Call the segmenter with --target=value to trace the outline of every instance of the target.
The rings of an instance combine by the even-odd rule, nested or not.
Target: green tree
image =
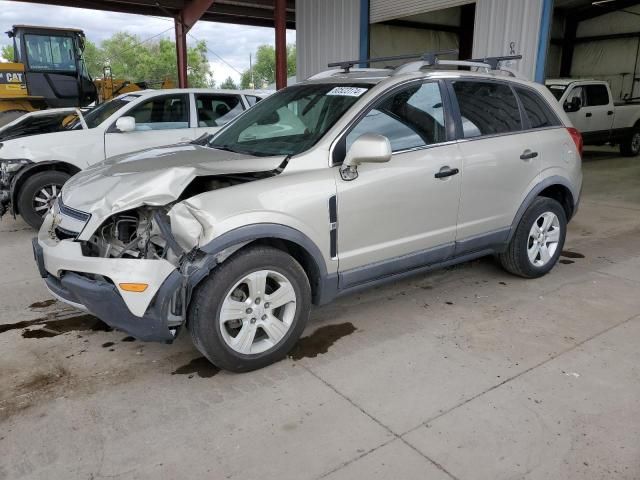
[[[102,77],[104,65],[110,65],[113,77],[133,81],[162,82],[166,77],[177,83],[176,53],[175,42],[168,39],[160,39],[156,41],[141,43],[141,39],[137,36],[126,32],[118,32],[108,39],[103,41],[99,47],[88,41],[84,53],[85,62],[90,73],[93,78]],[[207,50],[206,42],[200,41],[188,48],[187,56],[189,85],[193,87],[204,87],[211,86],[211,70],[206,56]]]
[[[223,89],[237,89],[238,87],[231,76],[228,76],[225,81],[221,83],[220,88]]]
[[[14,51],[12,43],[7,45],[3,45],[0,49],[0,57],[5,60],[11,62],[14,60]]]
[[[275,82],[275,47],[271,45],[262,45],[258,47],[256,54],[253,57],[253,75],[254,85],[251,85],[251,70],[245,70],[242,75],[240,84],[242,88],[263,88]],[[296,71],[296,47],[294,43],[287,46],[287,76],[295,75]]]

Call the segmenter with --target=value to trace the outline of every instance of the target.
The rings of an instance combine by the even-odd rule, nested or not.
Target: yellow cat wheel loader
[[[121,94],[149,88],[146,82],[134,83],[112,77],[109,67],[105,67],[103,78],[94,81],[88,73],[83,57],[86,36],[82,30],[70,28],[61,28],[21,25],[14,25],[10,31],[6,32],[13,41],[14,58],[12,63],[0,63],[0,127],[29,112],[49,108],[72,107],[84,107],[93,103],[98,104]],[[160,88],[173,88],[173,81],[165,80]]]

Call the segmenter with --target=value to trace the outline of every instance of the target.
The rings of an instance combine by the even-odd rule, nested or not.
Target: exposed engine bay
[[[187,252],[176,240],[173,234],[168,213],[175,204],[202,193],[256,180],[274,175],[274,172],[257,172],[251,174],[197,177],[192,181],[177,201],[163,207],[152,207],[146,206],[113,215],[98,228],[89,240],[83,243],[83,253],[87,256],[107,258],[152,259],[164,259],[177,266],[181,258]]]

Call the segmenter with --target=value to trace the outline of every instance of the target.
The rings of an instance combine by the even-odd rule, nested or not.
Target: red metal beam
[[[178,84],[180,88],[188,88],[188,79],[187,70],[188,66],[187,55],[187,44],[186,35],[193,26],[213,4],[215,0],[189,0],[175,18],[175,30],[177,59],[178,79]]]
[[[275,45],[276,67],[275,78],[276,76],[276,89],[286,88],[287,84],[287,57],[286,34],[286,0],[275,0],[274,16],[275,32]]]

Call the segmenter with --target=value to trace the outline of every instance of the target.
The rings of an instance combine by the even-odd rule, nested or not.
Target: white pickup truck
[[[563,106],[573,125],[581,132],[585,145],[601,145],[606,144],[619,145],[621,153],[626,156],[635,156],[640,154],[640,101],[626,100],[614,101],[608,83],[604,81],[571,79],[548,79],[545,84]]]
[[[168,89],[164,90],[146,90],[122,95],[85,112],[72,108],[53,109],[27,114],[0,128],[0,217],[10,209],[14,215],[20,214],[29,225],[37,228],[66,181],[74,174],[109,157],[150,148],[194,140],[204,134],[212,134],[265,96],[267,92],[201,89]]]

